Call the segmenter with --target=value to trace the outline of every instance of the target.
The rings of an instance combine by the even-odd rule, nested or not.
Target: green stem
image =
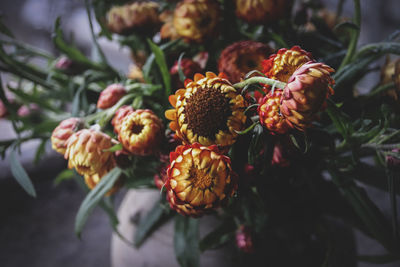
[[[381,85],[377,87],[366,96],[370,98],[375,96],[390,89],[395,88],[395,83],[393,82],[389,82],[389,83]]]
[[[353,0],[354,2],[354,12],[353,23],[359,28],[357,29],[353,29],[351,30],[352,32],[347,53],[340,66],[338,69],[340,69],[349,63],[352,59],[353,58],[356,51],[359,36],[360,32],[361,20],[361,11],[360,0]]]
[[[235,84],[232,86],[236,89],[241,89],[248,85],[261,83],[263,84],[267,84],[277,88],[284,89],[286,85],[286,83],[276,80],[264,77],[253,77]]]

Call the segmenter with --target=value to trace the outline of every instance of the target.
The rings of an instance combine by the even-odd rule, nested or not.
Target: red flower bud
[[[97,107],[101,109],[106,109],[111,107],[117,103],[126,93],[126,89],[120,84],[111,84],[104,90],[101,93],[97,103]]]
[[[242,251],[246,253],[253,253],[254,251],[253,238],[252,239],[251,229],[248,227],[243,225],[237,230],[236,235],[236,243],[238,248]]]

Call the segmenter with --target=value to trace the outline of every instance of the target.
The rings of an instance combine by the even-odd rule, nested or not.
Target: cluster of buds
[[[258,109],[261,124],[265,126],[271,133],[284,134],[288,132],[291,128],[296,128],[302,131],[309,127],[316,118],[317,113],[324,109],[326,99],[333,94],[332,86],[334,82],[330,75],[334,70],[325,64],[313,62],[311,54],[303,50],[300,47],[296,46],[290,49],[282,49],[263,62],[265,75],[270,78],[287,84],[284,89],[275,88],[271,91],[271,86],[264,86],[266,95],[262,100]]]
[[[107,135],[99,131],[91,129],[84,129],[84,121],[79,118],[70,118],[61,122],[54,130],[51,137],[52,147],[54,150],[63,155],[68,161],[68,167],[72,169],[73,168],[80,174],[84,176],[85,182],[91,190],[100,180],[100,179],[116,166],[116,164],[113,153],[108,151],[113,145],[112,139]],[[109,193],[115,192],[120,185],[116,183]]]

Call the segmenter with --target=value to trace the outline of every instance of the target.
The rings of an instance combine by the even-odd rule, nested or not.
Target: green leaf
[[[14,38],[13,34],[12,33],[8,28],[3,22],[2,19],[4,17],[0,16],[0,33],[2,33],[8,36],[9,37]]]
[[[70,59],[85,66],[95,69],[99,70],[103,70],[106,68],[103,66],[95,63],[91,61],[80,51],[75,47],[66,43],[64,39],[62,30],[60,25],[61,23],[60,17],[56,19],[54,33],[52,37],[54,43],[56,47]]]
[[[184,75],[181,65],[181,62],[183,57],[185,53],[183,52],[182,52],[178,59],[178,70],[179,78],[182,83],[184,83],[184,82],[186,79],[185,73]]]
[[[261,140],[261,136],[263,133],[263,128],[260,124],[256,124],[254,128],[253,129],[253,135],[249,145],[248,152],[248,163],[253,165],[262,147],[260,144]]]
[[[116,144],[110,148],[102,150],[104,151],[102,152],[114,152],[118,151],[123,150],[123,148],[122,143],[117,143],[119,144]]]
[[[62,182],[66,180],[68,180],[74,178],[75,174],[76,173],[72,170],[70,169],[66,169],[62,171],[56,176],[56,177],[53,183],[56,187],[57,186]]]
[[[382,213],[368,196],[364,189],[359,187],[350,179],[338,172],[336,166],[331,166],[329,170],[333,181],[342,191],[345,197],[367,229],[372,235],[376,239],[390,252],[395,252],[400,248],[393,242],[390,225],[387,221]]]
[[[399,261],[400,260],[400,256],[395,254],[387,254],[383,255],[378,255],[374,256],[368,255],[361,255],[357,256],[358,260],[363,262],[367,262],[377,264],[387,264],[395,261]]]
[[[15,148],[13,149],[10,155],[10,163],[11,171],[16,180],[21,186],[30,196],[35,197],[36,197],[36,192],[34,187],[28,175],[22,165],[19,161],[17,157]]]
[[[136,248],[140,247],[147,238],[164,223],[171,217],[172,212],[168,209],[163,206],[162,205],[161,201],[157,201],[150,211],[147,214],[144,218],[140,220],[139,224],[135,233],[134,242]]]
[[[148,42],[151,49],[155,57],[156,62],[160,70],[163,80],[165,88],[165,96],[168,98],[171,93],[171,79],[168,67],[166,61],[164,53],[160,47],[159,47],[150,40],[148,38]]]
[[[49,140],[47,139],[42,139],[42,140],[36,151],[34,159],[34,163],[37,164],[41,158],[42,155],[46,152],[45,150],[47,141]]]
[[[341,111],[332,101],[328,101],[328,105],[327,112],[339,133],[343,136],[344,140],[348,138],[352,131],[352,125],[349,116]]]
[[[199,237],[199,223],[198,219],[187,217],[178,214],[175,218],[175,224],[174,245],[176,257],[181,267],[199,267],[199,260],[200,256],[198,244],[199,245],[198,239]]]
[[[333,30],[336,31],[339,29],[343,28],[347,28],[356,30],[360,30],[360,27],[354,23],[353,22],[345,21],[347,22],[343,22],[336,25]]]
[[[235,234],[236,226],[233,220],[228,221],[223,223],[215,229],[208,234],[200,241],[199,246],[201,252],[204,252],[205,250],[218,248],[235,237]]]
[[[105,194],[112,188],[114,184],[120,176],[123,170],[117,167],[113,169],[103,177],[101,178],[99,183],[89,192],[79,208],[75,221],[75,232],[78,237],[80,237],[83,228],[90,214],[95,207],[102,199]]]

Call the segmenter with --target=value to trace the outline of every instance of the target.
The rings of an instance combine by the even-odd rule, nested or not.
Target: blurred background
[[[66,166],[66,162],[48,146],[45,158],[36,164],[32,163],[38,142],[30,142],[23,146],[21,160],[32,178],[38,194],[36,199],[29,197],[12,178],[7,158],[0,161],[0,262],[3,267],[29,266],[34,267],[94,266],[99,267],[110,266],[110,242],[112,231],[106,215],[100,210],[95,210],[85,227],[81,241],[76,237],[73,230],[75,215],[85,194],[73,181],[67,181],[58,186],[54,186],[54,177]],[[53,53],[56,53],[51,40],[53,25],[57,17],[61,17],[63,30],[77,45],[81,50],[90,55],[92,44],[85,8],[82,0],[0,0],[0,13],[5,23],[19,40]],[[368,43],[382,40],[393,31],[400,28],[400,0],[362,0],[363,16],[360,44]],[[100,43],[111,65],[122,72],[127,72],[130,63],[129,51],[102,37]],[[356,237],[359,254],[384,254],[384,249],[360,233],[356,233]],[[379,190],[368,188],[368,192],[382,209],[387,213],[389,212],[389,200]],[[6,120],[0,120],[0,140],[6,140],[14,135],[11,125]],[[346,0],[344,10],[344,16],[351,17],[352,11],[352,1]],[[334,11],[338,0],[322,0],[327,8]],[[380,73],[376,73],[362,83],[375,83]],[[378,266],[360,262],[359,267]],[[123,196],[124,192],[120,192],[117,197],[117,205]],[[400,266],[400,262],[396,264],[379,266],[389,267]],[[3,82],[7,81],[9,77],[2,73]]]

